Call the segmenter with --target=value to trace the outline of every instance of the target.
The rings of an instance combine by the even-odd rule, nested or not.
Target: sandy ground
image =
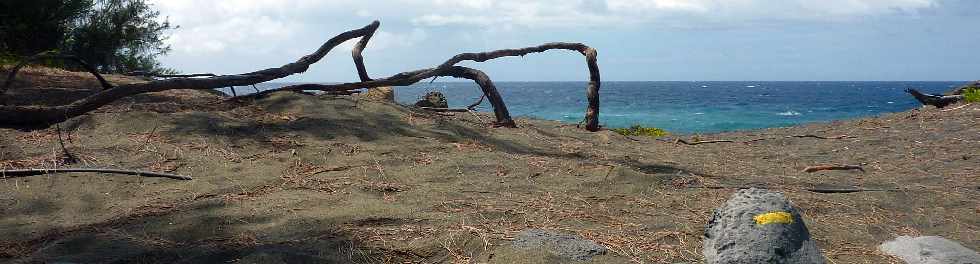
[[[519,120],[517,129],[490,128],[491,115],[429,113],[393,104],[346,97],[322,97],[282,93],[253,101],[233,102],[210,92],[180,91],[136,96],[61,124],[68,150],[81,160],[77,167],[108,167],[171,172],[195,177],[186,181],[103,174],[57,174],[0,180],[0,262],[163,263],[229,262],[252,263],[356,262],[361,263],[549,263],[566,261],[548,253],[513,249],[509,244],[514,235],[527,228],[551,229],[581,235],[608,247],[611,253],[592,259],[597,263],[665,263],[702,261],[700,243],[707,219],[736,189],[753,186],[782,191],[800,208],[814,238],[831,263],[899,263],[875,250],[878,244],[900,235],[936,235],[955,240],[972,249],[980,249],[980,105],[960,105],[945,112],[930,108],[857,120],[731,133],[679,136],[686,140],[732,140],[737,142],[694,145],[677,144],[669,138],[630,138],[606,131],[591,133],[567,124],[536,120]],[[57,129],[27,130],[0,127],[0,165],[4,168],[55,168],[60,151]],[[75,77],[76,82],[18,82],[20,94],[34,94],[48,90],[81,95],[91,92],[78,88],[86,77]],[[822,164],[860,164],[865,171],[802,172],[804,167]],[[887,190],[836,194],[809,192],[808,188],[862,188]],[[838,139],[819,139],[800,135],[845,136]]]

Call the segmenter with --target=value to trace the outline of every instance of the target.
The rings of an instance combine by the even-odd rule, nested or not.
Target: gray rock
[[[715,210],[705,230],[703,252],[707,263],[724,263],[728,264],[743,263],[749,264],[760,263],[825,263],[825,259],[810,236],[807,228],[796,207],[789,202],[781,193],[752,188],[738,191],[722,206]],[[774,217],[768,218],[759,218],[760,222],[756,218],[761,215]],[[764,221],[767,219],[775,221]]]
[[[980,264],[980,254],[961,245],[953,241],[941,237],[933,236],[916,237],[900,236],[893,240],[885,243],[879,246],[879,250],[887,254],[895,256],[910,264]]]
[[[447,108],[448,108],[448,104],[445,96],[441,93],[436,91],[428,92],[423,99],[415,103],[415,106],[420,107]]]
[[[607,252],[606,248],[592,241],[573,235],[564,234],[553,231],[538,229],[528,229],[518,234],[516,238],[512,241],[512,245],[517,248],[524,249],[542,249],[559,256],[581,261],[588,260],[595,256],[604,254]]]

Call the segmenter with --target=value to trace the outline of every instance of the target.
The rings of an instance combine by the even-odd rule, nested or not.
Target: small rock
[[[928,236],[918,237],[900,236],[893,240],[885,243],[879,246],[879,250],[885,253],[899,258],[910,264],[980,264],[980,254],[961,245],[953,241],[937,236]]]
[[[739,191],[721,207],[715,210],[705,230],[703,252],[707,263],[724,263],[728,264],[743,263],[825,263],[825,259],[812,239],[798,209],[793,205],[780,193],[760,189],[752,188]]]
[[[415,103],[415,106],[420,107],[447,108],[448,108],[448,104],[445,96],[441,92],[433,91],[426,94],[423,99]]]
[[[528,229],[518,234],[516,238],[512,241],[512,245],[517,248],[524,249],[542,249],[559,256],[581,261],[588,260],[597,255],[603,255],[607,252],[606,248],[592,241],[574,235],[564,234],[553,231],[538,229]]]
[[[367,100],[389,102],[395,102],[395,98],[394,89],[389,86],[383,86],[381,87],[371,88],[366,91],[359,96]]]

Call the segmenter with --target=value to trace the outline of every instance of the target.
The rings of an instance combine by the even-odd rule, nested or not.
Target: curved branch
[[[154,177],[167,178],[179,180],[192,180],[192,177],[188,176],[165,173],[149,172],[145,171],[131,170],[109,169],[85,168],[67,168],[65,169],[28,169],[6,170],[0,170],[0,178],[14,178],[25,177],[57,173],[89,172],[100,173],[106,173],[130,175],[145,177]]]
[[[554,42],[532,47],[528,47],[519,49],[505,49],[479,53],[464,53],[456,55],[439,66],[438,69],[444,69],[463,61],[470,60],[470,61],[481,62],[502,57],[513,56],[523,56],[532,53],[537,53],[549,50],[560,49],[577,51],[586,57],[586,62],[588,66],[590,74],[590,80],[587,89],[587,95],[589,103],[585,116],[586,129],[594,132],[600,129],[598,118],[599,112],[599,90],[601,85],[600,74],[597,62],[597,51],[590,47],[581,43],[570,43]]]
[[[363,82],[334,84],[303,84],[280,87],[276,89],[266,90],[259,93],[251,94],[246,96],[253,97],[261,97],[271,93],[282,91],[290,91],[317,90],[327,92],[332,92],[383,86],[407,86],[430,77],[439,76],[448,76],[473,80],[480,86],[484,94],[488,99],[493,107],[495,116],[497,120],[494,126],[509,127],[516,127],[503,100],[495,86],[486,74],[481,71],[475,69],[459,66],[453,66],[446,69],[434,68],[416,71],[400,73],[390,77]]]
[[[72,55],[55,53],[57,52],[45,51],[47,52],[42,52],[27,58],[18,63],[8,74],[7,79],[1,89],[0,87],[0,94],[4,94],[14,82],[16,76],[20,69],[35,61],[45,59],[52,59],[69,60],[74,61],[80,65],[86,70],[97,78],[101,85],[105,89],[111,89],[113,86],[92,66],[79,57]]]
[[[496,119],[497,120],[494,126],[515,128],[516,124],[512,119],[506,106],[502,98],[494,85],[488,76],[481,71],[470,68],[458,66],[453,66],[451,71],[449,72],[449,76],[468,79],[472,80],[478,84],[486,97],[487,97],[493,108]]]
[[[105,90],[74,102],[68,105],[52,107],[24,106],[0,106],[0,124],[21,125],[33,125],[57,123],[85,113],[124,97],[143,93],[164,91],[174,89],[210,89],[234,86],[246,86],[281,78],[306,71],[310,65],[319,61],[332,49],[345,41],[362,36],[374,31],[379,25],[378,20],[362,28],[344,32],[330,39],[325,43],[314,53],[304,56],[296,61],[277,68],[271,68],[243,74],[218,76],[209,78],[174,78],[142,83],[126,84],[114,89]]]
[[[290,86],[255,93],[247,96],[256,97],[279,91],[318,90],[328,92],[343,91],[384,86],[407,86],[424,79],[439,76],[449,76],[470,79],[478,83],[493,107],[498,126],[513,127],[514,123],[503,101],[492,82],[483,72],[465,67],[454,66],[454,64],[467,60],[479,62],[507,56],[520,56],[555,49],[561,49],[578,51],[584,55],[590,72],[590,80],[587,90],[589,105],[585,116],[586,130],[595,131],[600,129],[598,122],[600,80],[596,50],[581,43],[549,43],[538,46],[518,49],[508,49],[479,53],[463,53],[453,57],[437,67],[405,72],[379,79],[371,79],[364,68],[363,59],[360,53],[380,24],[377,20],[365,27],[341,33],[324,43],[317,51],[294,62],[278,67],[242,74],[217,76],[209,78],[173,78],[142,83],[122,85],[117,89],[105,90],[67,105],[52,107],[26,106],[0,106],[0,124],[11,125],[33,125],[57,123],[85,113],[124,97],[141,93],[156,92],[174,89],[211,89],[224,87],[245,86],[281,78],[307,70],[310,65],[319,61],[333,48],[345,41],[361,37],[352,55],[358,67],[360,82],[324,85],[310,84]]]
[[[465,108],[471,111],[472,111],[482,103],[486,97],[486,94],[482,94],[480,98],[475,102]]]
[[[374,27],[374,29],[369,32],[365,35],[357,42],[352,51],[352,55],[358,75],[361,81],[370,81],[371,79],[367,73],[366,68],[364,64],[362,53],[363,50],[366,46],[375,32],[378,27]]]

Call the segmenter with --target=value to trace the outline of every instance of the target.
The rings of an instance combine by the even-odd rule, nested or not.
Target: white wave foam
[[[777,115],[784,116],[798,116],[803,115],[799,112],[793,111],[785,111],[787,112],[783,112],[777,113]]]

